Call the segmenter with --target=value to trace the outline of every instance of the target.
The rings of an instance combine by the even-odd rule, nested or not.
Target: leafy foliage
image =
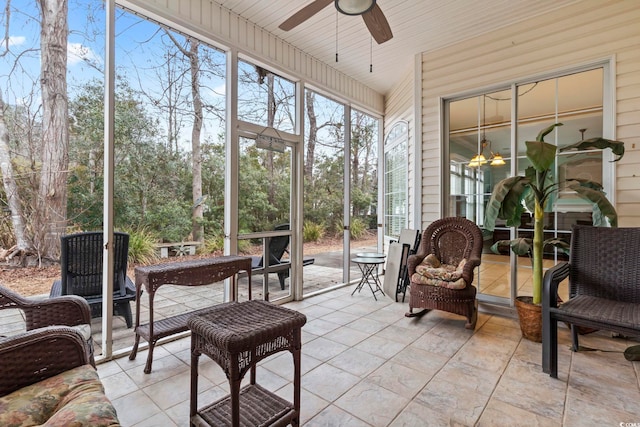
[[[557,193],[560,184],[551,178],[551,168],[555,160],[557,148],[554,144],[545,143],[543,138],[563,123],[556,123],[540,131],[535,141],[526,141],[527,157],[532,165],[525,172],[525,176],[510,177],[501,181],[495,186],[485,211],[485,229],[493,231],[497,217],[506,221],[507,226],[520,227],[521,217],[525,210],[525,205],[534,215],[534,232],[533,239],[521,238],[509,241],[499,241],[491,247],[495,253],[499,248],[507,245],[518,255],[528,255],[532,258],[533,268],[533,302],[538,305],[541,301],[542,289],[542,259],[544,246],[553,245],[566,252],[568,243],[555,239],[544,240],[543,216],[550,199]],[[600,184],[582,180],[571,180],[567,188],[572,190],[582,198],[590,202],[593,207],[593,225],[605,225],[604,217],[608,218],[610,226],[617,226],[617,217],[615,209],[607,199]],[[621,157],[624,153],[624,146],[622,142],[607,140],[603,138],[596,138],[586,141],[582,141],[564,148],[564,150],[583,149],[598,149],[611,148],[613,152]]]
[[[317,224],[310,221],[305,221],[303,227],[303,242],[316,242],[322,238],[325,232],[324,226],[321,224]]]
[[[127,231],[129,235],[129,240],[128,263],[136,263],[145,265],[153,263],[158,258],[154,244],[155,244],[155,239],[152,233],[143,228],[136,230],[131,230]]]

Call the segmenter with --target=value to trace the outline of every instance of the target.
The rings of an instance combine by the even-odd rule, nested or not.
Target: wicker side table
[[[192,316],[188,321],[188,325],[192,332],[191,353],[190,421],[192,426],[284,426],[290,424],[298,427],[300,418],[300,376],[301,328],[306,322],[306,315],[265,301],[251,300],[243,302],[231,302],[218,305]],[[256,364],[261,360],[280,351],[289,351],[293,354],[294,370],[294,391],[293,404],[265,389],[256,383]],[[199,356],[204,353],[221,366],[229,380],[230,388],[230,395],[198,410],[197,396],[198,368]],[[242,379],[248,370],[251,370],[250,384],[240,389]]]

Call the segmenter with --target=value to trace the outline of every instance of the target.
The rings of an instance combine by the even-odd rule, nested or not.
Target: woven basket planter
[[[520,326],[523,337],[531,341],[538,342],[542,342],[542,305],[534,305],[532,302],[532,297],[524,296],[522,297],[517,297],[515,303],[516,308],[518,313]]]

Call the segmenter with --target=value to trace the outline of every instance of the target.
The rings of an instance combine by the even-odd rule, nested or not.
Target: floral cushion
[[[416,271],[411,278],[412,282],[420,284],[444,287],[451,289],[462,289],[466,287],[466,283],[462,276],[464,266],[466,263],[466,259],[462,259],[458,265],[454,265],[442,264],[434,254],[430,254],[416,267]]]
[[[53,426],[77,427],[81,426],[112,427],[120,426],[115,409],[104,393],[104,389],[94,368],[89,365],[83,365],[18,390],[0,398],[0,427]]]

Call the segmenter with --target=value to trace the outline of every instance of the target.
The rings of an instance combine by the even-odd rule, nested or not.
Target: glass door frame
[[[282,131],[277,131],[236,119],[236,127],[229,149],[233,161],[227,165],[230,170],[231,180],[235,188],[231,190],[235,196],[229,204],[230,217],[227,219],[233,223],[232,229],[237,231],[233,234],[225,234],[225,250],[228,243],[231,253],[237,253],[238,247],[238,240],[251,239],[262,239],[279,236],[289,236],[291,258],[299,261],[291,263],[289,294],[275,301],[286,302],[296,299],[302,290],[302,279],[299,275],[302,271],[302,257],[295,255],[301,245],[299,241],[301,234],[298,230],[301,226],[298,213],[301,204],[299,188],[301,169],[298,164],[302,137]],[[255,140],[259,134],[281,138],[285,142],[285,146],[291,150],[291,156],[289,216],[290,229],[277,231],[269,230],[244,234],[240,237],[238,226],[239,211],[238,207],[239,199],[238,186],[241,171],[239,165],[240,156],[239,151],[241,138]],[[263,291],[264,296],[268,298],[268,281],[265,280]],[[266,247],[263,247],[263,257],[265,257]],[[237,300],[237,294],[233,297]]]
[[[518,138],[518,106],[517,99],[518,87],[532,83],[559,78],[599,68],[603,68],[602,126],[602,136],[606,138],[615,139],[615,119],[614,115],[615,99],[615,86],[612,75],[613,64],[612,60],[595,62],[591,64],[538,76],[534,78],[518,80],[506,84],[487,87],[480,91],[467,92],[446,98],[442,98],[443,123],[442,170],[448,172],[442,174],[443,188],[448,190],[442,192],[442,214],[446,215],[451,209],[449,196],[451,186],[450,171],[450,140],[449,136],[450,122],[450,103],[459,100],[509,88],[512,94],[511,107],[511,142],[510,149],[513,156],[510,167],[510,176],[518,176],[518,156],[517,152]],[[509,265],[510,297],[504,297],[482,293],[478,286],[478,302],[513,307],[518,293],[518,257],[510,250],[509,255]],[[603,185],[607,191],[609,199],[615,206],[615,181],[614,166],[611,166],[612,155],[607,150],[603,155]],[[509,227],[509,239],[516,239],[519,231],[514,227]],[[481,272],[478,272],[479,281]]]

